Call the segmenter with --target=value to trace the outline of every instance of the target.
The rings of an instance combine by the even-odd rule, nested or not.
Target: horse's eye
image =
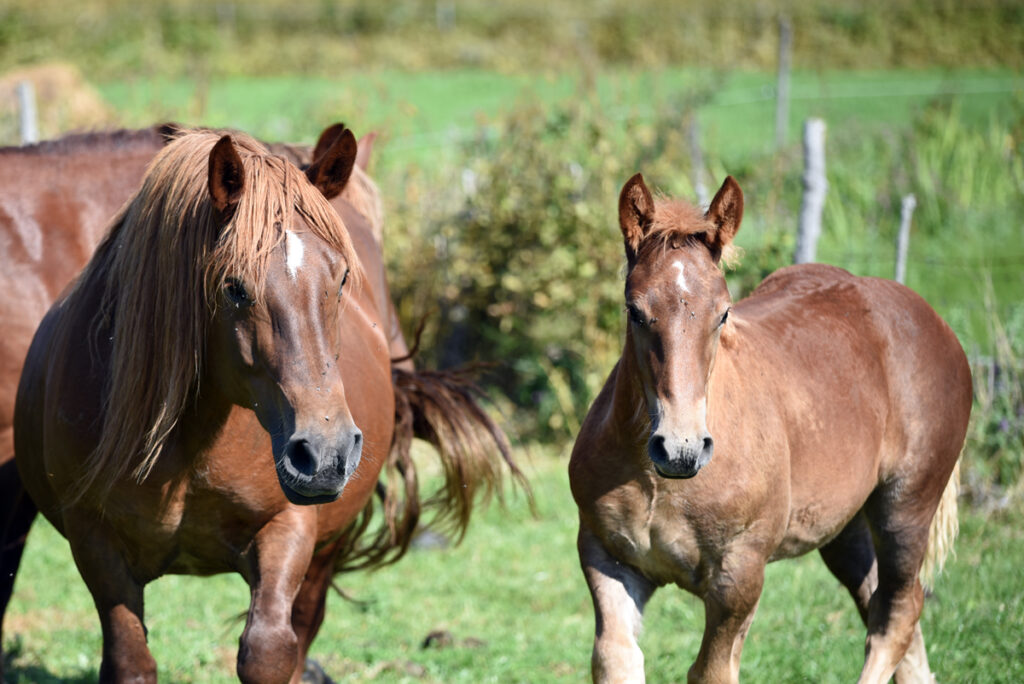
[[[632,305],[627,305],[626,310],[630,321],[638,326],[643,327],[646,323],[644,316],[638,308]]]
[[[731,309],[727,309],[722,315],[719,323],[719,327],[723,326],[726,322],[728,318],[729,313]]]
[[[346,268],[346,270],[341,281],[337,294],[339,301],[342,295],[342,291],[346,283],[350,273],[350,269]]]
[[[229,300],[237,306],[247,305],[251,301],[248,293],[243,283],[235,278],[227,278],[225,284],[225,292]]]

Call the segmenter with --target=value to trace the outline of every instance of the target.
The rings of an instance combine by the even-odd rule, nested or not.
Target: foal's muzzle
[[[675,479],[688,479],[693,477],[711,460],[713,453],[713,441],[710,435],[699,437],[690,437],[680,440],[668,435],[655,433],[648,441],[648,453],[657,473],[663,477]]]
[[[360,462],[363,440],[362,432],[354,425],[333,435],[295,433],[285,446],[276,466],[279,481],[286,496],[293,504],[306,505],[331,502],[338,498]]]

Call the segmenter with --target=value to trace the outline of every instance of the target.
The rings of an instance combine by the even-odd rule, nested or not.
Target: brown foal
[[[867,628],[866,656],[860,682],[931,681],[919,623],[924,596],[918,576],[927,553],[941,560],[956,523],[956,467],[971,408],[971,377],[966,357],[953,332],[919,295],[893,281],[856,277],[838,268],[817,264],[788,267],[770,275],[748,298],[732,304],[719,263],[740,225],[744,204],[739,185],[727,177],[706,213],[678,200],[654,200],[639,174],[628,180],[620,195],[619,218],[628,264],[624,299],[629,320],[624,350],[582,426],[568,469],[580,517],[578,551],[595,609],[596,631],[591,670],[596,682],[644,681],[644,658],[636,642],[645,603],[657,587],[673,583],[701,597],[705,606],[705,632],[689,681],[737,682],[742,646],[759,602],[766,563],[818,549],[827,566],[851,593]]]

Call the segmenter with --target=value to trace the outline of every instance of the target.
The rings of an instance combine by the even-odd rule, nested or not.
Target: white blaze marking
[[[676,280],[676,283],[680,290],[684,292],[689,292],[687,282],[684,273],[684,264],[680,261],[675,261],[672,265],[680,270]]]
[[[300,238],[293,231],[286,231],[285,249],[286,251],[286,264],[289,275],[294,279],[297,277],[297,271],[302,264],[304,253],[304,247]]]

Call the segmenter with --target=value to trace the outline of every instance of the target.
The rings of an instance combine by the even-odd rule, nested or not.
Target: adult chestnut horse
[[[857,277],[828,265],[795,265],[772,274],[747,298],[732,305],[719,263],[740,225],[744,198],[735,180],[727,178],[706,213],[677,200],[654,200],[639,173],[625,184],[618,205],[628,265],[624,296],[629,319],[624,350],[581,428],[568,469],[580,516],[578,551],[595,608],[596,630],[591,671],[596,682],[644,681],[644,659],[636,640],[644,605],[657,587],[673,583],[703,598],[706,624],[700,652],[689,672],[690,681],[737,682],[741,650],[760,598],[766,563],[819,549],[827,566],[851,593],[867,627],[866,658],[860,682],[931,681],[919,620],[924,596],[918,577],[928,549],[940,560],[955,533],[957,466],[971,407],[971,378],[966,358],[953,332],[919,296],[893,281]]]
[[[144,584],[165,573],[239,572],[252,587],[252,600],[238,655],[238,674],[243,681],[298,682],[308,647],[322,620],[326,590],[337,567],[392,560],[405,549],[419,509],[407,454],[411,431],[394,426],[397,395],[413,421],[448,414],[433,430],[448,437],[442,459],[459,461],[460,486],[449,483],[444,503],[464,525],[475,487],[493,482],[498,470],[482,448],[466,447],[480,426],[499,439],[495,426],[473,414],[465,396],[430,378],[422,382],[412,373],[393,377],[383,315],[347,226],[326,200],[344,189],[356,159],[356,141],[349,131],[341,134],[305,173],[247,137],[206,131],[184,134],[159,152],[141,188],[118,216],[81,277],[45,317],[30,350],[17,397],[15,435],[18,468],[31,500],[69,540],[80,571],[96,602],[105,638],[100,680],[155,680],[156,666],[146,646],[142,599]],[[404,506],[386,496],[386,522],[378,535],[363,542],[370,500],[384,462],[406,474]],[[23,537],[25,529],[5,527],[7,540]]]

